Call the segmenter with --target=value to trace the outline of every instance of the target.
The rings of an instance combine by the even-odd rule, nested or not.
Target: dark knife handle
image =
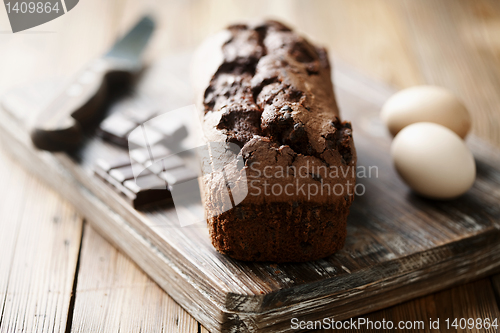
[[[50,151],[66,151],[76,149],[83,139],[83,131],[85,127],[99,119],[103,115],[113,84],[129,84],[133,77],[139,70],[134,66],[105,59],[99,59],[92,62],[76,75],[52,101],[37,117],[32,127],[31,136],[33,143],[37,148]]]

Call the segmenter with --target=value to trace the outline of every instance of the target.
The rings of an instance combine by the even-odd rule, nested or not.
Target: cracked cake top
[[[350,122],[341,122],[330,76],[331,70],[325,49],[311,45],[307,40],[293,32],[290,28],[276,21],[266,21],[254,24],[242,24],[232,25],[206,42],[210,47],[220,49],[214,53],[202,46],[197,54],[203,67],[198,70],[199,105],[203,110],[204,133],[209,141],[225,141],[234,143],[241,147],[245,165],[258,161],[264,165],[299,166],[305,163],[328,166],[355,166],[356,158]],[[321,179],[332,182],[354,181],[355,177],[347,176],[340,179],[327,180],[325,176],[310,174],[310,181]],[[282,182],[288,180],[274,180]]]

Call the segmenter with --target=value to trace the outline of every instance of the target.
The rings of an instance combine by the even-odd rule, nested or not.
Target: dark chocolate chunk
[[[136,181],[132,180],[125,181],[124,185],[128,190],[134,194],[133,204],[135,208],[148,204],[152,203],[167,202],[172,202],[172,197],[170,191],[167,190],[166,182],[154,174],[149,174],[149,175],[138,177]]]
[[[157,145],[149,148],[139,148],[135,149],[130,152],[130,157],[135,161],[139,163],[143,164],[149,161],[151,162],[156,161],[170,154],[170,150],[165,147],[166,146],[161,145]]]
[[[188,136],[188,132],[185,126],[181,122],[169,120],[168,122],[164,117],[154,118],[159,114],[150,108],[141,107],[132,103],[123,102],[122,105],[118,105],[110,116],[102,122],[97,131],[98,135],[109,141],[124,147],[128,147],[129,143],[134,147],[146,147],[155,145],[161,143],[165,145],[175,145]],[[136,127],[143,125],[140,129]]]
[[[131,106],[126,108],[123,113],[124,116],[130,120],[137,124],[141,124],[151,119],[157,115],[157,113],[154,109],[142,107],[139,107],[131,105]]]
[[[183,161],[179,156],[175,155],[171,155],[161,160],[162,163],[161,164],[163,168],[163,170],[169,170],[181,167],[185,164],[184,163]]]
[[[128,137],[128,142],[132,148],[144,147],[144,148],[156,145],[163,140],[163,135],[155,130],[148,126],[144,126],[144,125],[132,131]]]
[[[147,163],[145,164],[148,170],[155,174],[158,174],[162,172],[163,171],[163,167],[162,162],[161,160],[151,164]],[[182,162],[182,159],[181,160]]]
[[[154,174],[150,174],[143,176],[139,177],[135,180],[128,180],[124,182],[124,186],[126,187],[134,193],[138,193],[145,190],[167,190],[167,183],[156,175]]]
[[[98,134],[107,140],[122,146],[127,146],[127,136],[133,129],[137,127],[137,124],[124,117],[119,114],[114,114],[103,121],[99,127]]]
[[[96,166],[103,170],[104,172],[108,172],[109,170],[125,166],[131,164],[129,156],[128,156],[124,154],[118,156],[114,159],[98,159],[96,162]]]
[[[183,159],[176,155],[172,155],[163,158],[153,163],[150,163],[150,161],[143,163],[147,168],[148,169],[155,174],[159,174],[163,171],[185,166],[184,165],[184,163]]]
[[[174,168],[176,169],[167,170],[165,171],[160,174],[160,177],[165,180],[168,184],[170,186],[171,186],[190,180],[197,178],[199,176],[193,171],[185,167]]]
[[[288,106],[283,106],[285,107],[281,108],[280,112],[285,113],[291,112],[293,111],[290,106],[286,105]]]
[[[134,170],[142,175],[146,175],[152,173],[149,169],[139,166],[128,165],[126,166],[115,169],[112,169],[109,173],[110,176],[120,182],[123,182],[134,178]]]
[[[175,144],[179,142],[188,136],[188,132],[186,128],[182,123],[177,122],[157,121],[153,120],[147,125],[160,132],[164,136],[163,143],[167,145]]]
[[[126,154],[115,156],[109,160],[105,159],[99,159],[96,163],[94,170],[95,175],[124,197],[135,208],[139,208],[144,205],[156,203],[172,203],[172,197],[171,188],[167,181],[171,181],[173,185],[187,181],[196,178],[197,174],[185,166],[183,159],[176,155],[169,155],[170,151],[163,146],[155,146],[150,149],[142,148],[130,151],[134,165],[130,163],[130,157]]]

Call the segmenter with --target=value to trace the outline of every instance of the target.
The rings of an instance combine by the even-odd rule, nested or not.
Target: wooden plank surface
[[[445,84],[449,88],[466,95],[467,103],[474,117],[475,133],[500,145],[494,134],[499,132],[498,111],[492,106],[499,105],[499,95],[491,94],[491,87],[498,87],[496,82],[500,48],[497,37],[500,23],[497,1],[471,1],[443,2],[455,9],[449,14],[438,1],[406,2],[402,5],[396,0],[366,1],[326,1],[309,2],[296,1],[259,1],[255,2],[211,1],[188,2],[184,1],[170,1],[160,6],[156,10],[163,20],[154,43],[152,52],[157,54],[174,52],[179,48],[193,47],[208,33],[220,29],[230,21],[260,15],[274,16],[291,23],[319,42],[325,44],[334,54],[368,74],[399,87],[428,82]],[[33,30],[39,34],[28,33],[13,35],[2,33],[0,37],[0,70],[0,92],[6,88],[54,76],[64,77],[80,68],[87,60],[105,50],[107,44],[130,23],[134,21],[142,6],[149,6],[148,2],[87,0],[82,2],[68,15]],[[7,233],[0,233],[2,254],[0,261],[0,269],[11,264],[11,252],[5,251],[13,240]],[[454,44],[445,51],[452,63],[447,63],[448,57],[439,61],[421,56],[433,48],[439,50],[452,38]],[[5,12],[0,10],[0,30],[8,30]],[[18,184],[23,183],[23,172],[13,173],[12,180]],[[11,198],[9,208],[22,203],[22,195],[17,192],[18,198]],[[8,218],[15,218],[15,208],[5,213]],[[423,16],[429,11],[437,12],[427,20]],[[480,71],[471,73],[467,66],[479,67]],[[423,35],[413,29],[427,29],[428,34]],[[484,92],[479,91],[485,81],[489,84]],[[73,43],[73,36],[78,36],[80,43]],[[45,192],[41,191],[39,200],[43,201]],[[446,31],[433,34],[438,28]],[[470,80],[474,81],[473,87],[469,89]],[[418,15],[412,14],[414,6]],[[0,288],[4,282],[0,276]],[[91,16],[92,25],[87,24]],[[458,82],[452,82],[454,76]],[[71,43],[71,49],[66,48]]]
[[[90,226],[86,224],[83,238],[80,270],[83,274],[79,277],[76,292],[76,299],[72,324],[72,332],[164,332],[195,333],[199,331],[198,323],[166,294],[131,261],[96,233]]]
[[[396,329],[401,322],[403,329],[400,331],[415,332],[469,332],[473,333],[486,332],[492,333],[498,332],[498,328],[492,327],[486,329],[475,324],[473,328],[456,328],[452,326],[454,319],[471,318],[484,320],[489,319],[492,323],[500,315],[489,278],[476,281],[443,291],[373,313],[362,317],[372,322],[372,326],[376,322],[391,321]],[[365,324],[354,329],[343,330],[347,332],[392,332],[396,330],[387,329],[377,329]],[[328,332],[333,330],[316,330],[316,332]]]
[[[82,220],[71,206],[33,176],[25,173],[18,164],[5,157],[2,149],[0,167],[0,183],[2,187],[0,202],[0,243],[1,247],[0,272],[0,332],[65,332],[81,239]]]
[[[495,292],[497,302],[499,307],[500,307],[500,275],[495,275],[491,277],[491,281]]]
[[[33,150],[20,122],[12,120],[3,112],[0,123],[5,133],[3,137],[11,151],[28,166],[33,165],[46,170],[39,175],[51,184],[65,184],[61,190],[99,230],[131,257],[186,309],[210,329],[228,331],[236,327],[240,330],[276,331],[289,329],[287,321],[294,316],[315,319],[329,311],[342,319],[391,305],[485,275],[498,268],[500,258],[499,237],[500,209],[499,203],[500,154],[484,143],[470,140],[479,165],[478,179],[469,194],[453,201],[439,202],[422,199],[410,194],[395,174],[388,155],[390,143],[377,116],[381,104],[391,91],[338,63],[335,78],[340,107],[346,117],[353,121],[360,166],[377,166],[377,177],[358,179],[366,187],[366,193],[357,199],[351,209],[348,226],[349,236],[345,248],[335,255],[315,262],[292,264],[245,263],[233,260],[216,252],[211,245],[204,224],[180,229],[172,208],[157,208],[140,212],[133,209],[114,191],[92,175],[92,167],[97,157],[117,154],[120,149],[91,136],[85,146],[73,155],[40,153]],[[163,95],[163,86],[183,86],[182,73],[187,73],[187,57],[183,56],[163,59],[151,67],[138,88],[139,95],[146,87],[158,87],[157,91],[147,89],[150,99],[157,93]],[[190,102],[187,95],[177,97],[176,103],[187,106]],[[17,116],[19,111],[15,108],[9,111]],[[33,107],[42,103],[33,100]]]

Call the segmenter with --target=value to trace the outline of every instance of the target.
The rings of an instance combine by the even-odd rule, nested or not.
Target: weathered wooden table
[[[64,78],[75,72],[87,61],[105,51],[107,46],[145,10],[153,8],[159,19],[159,27],[147,56],[152,58],[194,47],[210,32],[218,30],[232,21],[259,16],[272,16],[283,20],[328,47],[335,56],[357,67],[360,71],[397,87],[426,83],[447,86],[463,99],[473,115],[475,134],[500,146],[500,41],[500,3],[493,1],[286,1],[218,2],[202,1],[168,1],[155,3],[117,0],[113,1],[82,0],[75,9],[57,20],[23,33],[11,34],[5,13],[0,9],[0,94],[13,87],[57,77]],[[0,149],[0,311],[0,332],[30,331],[134,332],[138,331],[197,332],[205,330],[127,258],[94,232],[65,200],[25,171]],[[416,321],[431,318],[499,318],[500,276],[492,276],[367,315],[371,320]]]

